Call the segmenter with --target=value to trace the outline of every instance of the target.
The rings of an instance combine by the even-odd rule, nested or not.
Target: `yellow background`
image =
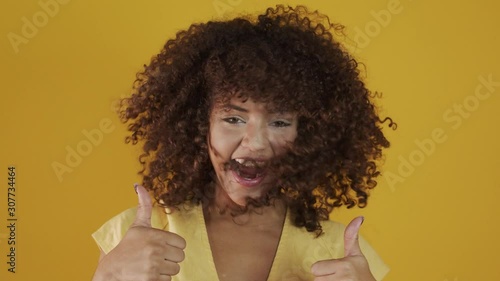
[[[192,23],[244,11],[259,12],[276,2],[243,0],[189,1],[77,1],[62,1],[45,23],[39,1],[7,1],[0,11],[1,90],[0,203],[0,280],[90,280],[98,258],[98,250],[90,236],[106,219],[137,203],[132,184],[140,180],[136,173],[138,148],[123,144],[125,129],[112,111],[113,99],[129,94],[136,73],[178,30],[186,28]],[[499,256],[500,172],[500,114],[500,51],[498,2],[484,0],[471,2],[416,0],[370,1],[288,1],[293,5],[303,3],[330,16],[332,20],[345,24],[349,35],[360,43],[354,53],[367,67],[367,83],[371,89],[382,92],[381,109],[382,116],[391,116],[399,125],[396,131],[385,129],[392,146],[387,152],[383,172],[399,179],[381,177],[367,208],[337,211],[332,217],[345,223],[358,214],[366,215],[362,233],[377,250],[391,268],[387,281],[446,281],[500,280]],[[6,260],[7,168],[14,164],[17,172],[17,274],[8,274]],[[112,122],[86,156],[59,180],[52,166],[55,161],[66,165],[67,148],[84,150],[87,138],[81,131],[100,130],[100,122]],[[481,78],[490,76],[496,83],[489,97],[479,100],[473,96]],[[41,25],[16,47],[10,42],[9,34],[22,36],[23,18]],[[442,132],[427,153],[415,143],[431,139],[435,129]],[[456,108],[466,102],[463,117]],[[359,42],[360,31],[368,37]],[[380,20],[388,11],[392,17]],[[488,93],[483,86],[481,94]]]

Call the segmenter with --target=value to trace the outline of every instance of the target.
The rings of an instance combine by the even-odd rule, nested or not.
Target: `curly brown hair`
[[[295,225],[320,234],[322,230],[320,220],[326,220],[334,208],[344,205],[366,207],[369,191],[377,185],[375,178],[380,175],[376,164],[382,156],[382,149],[390,146],[379,125],[388,120],[395,130],[395,125],[390,118],[380,119],[372,99],[376,96],[369,91],[361,79],[358,63],[333,36],[343,34],[344,25],[331,23],[329,18],[316,11],[311,12],[304,6],[293,7],[278,5],[255,17],[245,15],[229,20],[193,24],[186,30],[177,32],[175,39],[168,40],[163,48],[137,76],[132,96],[122,99],[119,111],[121,122],[128,123],[128,130],[132,133],[124,140],[133,144],[143,142],[143,154],[138,158],[144,169],[138,172],[143,178],[143,184],[163,206],[176,207],[182,204],[202,204],[214,194],[214,171],[208,154],[207,135],[209,131],[209,114],[215,102],[229,99],[237,94],[258,102],[264,102],[275,110],[298,112],[298,136],[286,155],[273,164],[280,176],[275,188],[271,189],[263,198],[246,200],[252,206],[269,205],[272,199],[281,198],[288,204]]]

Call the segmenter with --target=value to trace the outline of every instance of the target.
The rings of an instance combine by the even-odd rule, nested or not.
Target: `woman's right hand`
[[[185,240],[180,236],[174,233],[158,229],[152,228],[151,224],[152,206],[152,202],[148,193],[144,187],[137,185],[136,191],[138,195],[139,201],[136,218],[118,245],[106,255],[101,258],[94,276],[93,281],[162,281],[171,280],[171,276],[176,275],[180,269],[179,263],[184,259],[184,249],[186,245]]]

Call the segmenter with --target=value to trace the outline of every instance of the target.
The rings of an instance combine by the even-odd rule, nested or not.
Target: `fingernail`
[[[138,194],[137,189],[137,187],[140,185],[138,183],[134,183],[134,189],[136,194]]]
[[[364,216],[361,217],[362,219],[360,226],[363,224],[365,218],[364,217]]]

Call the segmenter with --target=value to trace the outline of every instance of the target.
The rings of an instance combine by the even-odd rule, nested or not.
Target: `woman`
[[[330,23],[328,17],[299,6],[295,8],[278,5],[255,18],[247,16],[225,21],[194,24],[186,31],[179,32],[174,40],[169,40],[161,51],[137,78],[133,96],[122,100],[121,117],[131,133],[125,142],[142,143],[144,152],[141,156],[143,184],[135,186],[140,206],[125,211],[110,220],[93,235],[101,249],[101,257],[93,280],[351,280],[366,281],[381,280],[389,270],[368,243],[357,235],[363,218],[355,218],[347,227],[327,219],[333,209],[343,205],[364,207],[379,174],[376,163],[389,143],[383,135],[370,92],[360,78],[357,63],[332,36],[342,32],[342,26]],[[152,193],[158,203],[153,206],[148,191]]]

